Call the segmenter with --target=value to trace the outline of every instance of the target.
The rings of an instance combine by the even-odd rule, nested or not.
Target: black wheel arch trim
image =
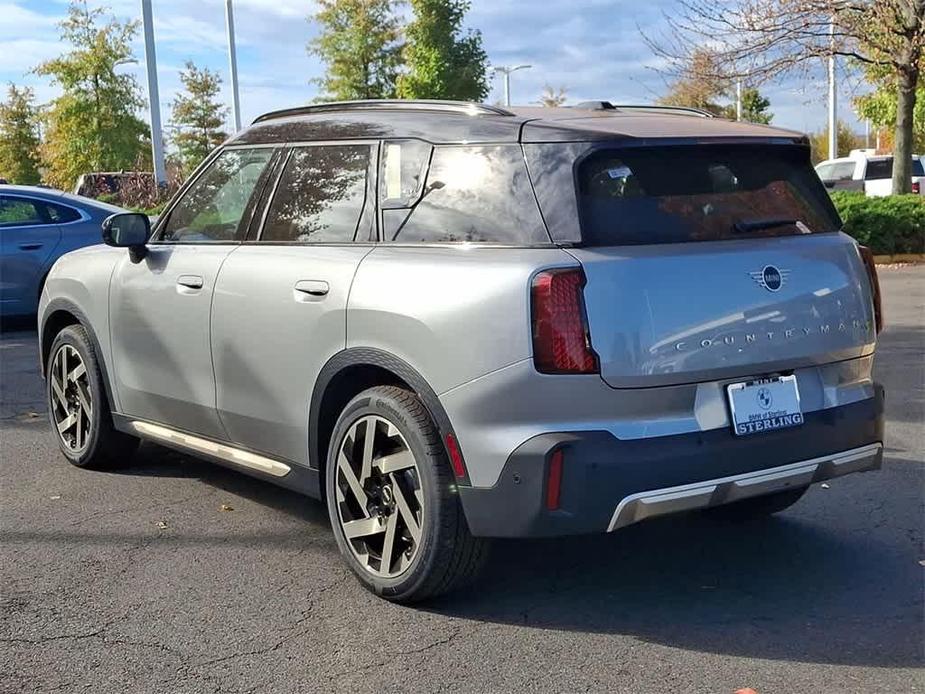
[[[410,387],[421,400],[437,427],[449,462],[449,451],[446,451],[446,436],[451,433],[456,439],[465,468],[465,456],[448,416],[436,393],[423,376],[412,366],[397,356],[380,349],[365,347],[352,347],[337,353],[323,366],[315,382],[310,403],[309,420],[309,468],[320,471],[324,466],[324,461],[318,451],[321,408],[325,393],[333,380],[344,370],[358,366],[372,366],[390,372]],[[456,477],[457,486],[470,486],[468,471],[463,478]]]
[[[117,413],[110,376],[110,372],[98,338],[94,329],[83,311],[73,301],[63,298],[57,298],[51,300],[46,307],[42,317],[42,322],[38,327],[39,355],[42,378],[45,379],[50,346],[44,343],[44,337],[46,326],[50,317],[59,312],[66,312],[74,316],[78,323],[85,329],[91,340],[97,362],[102,370],[102,379],[109,407],[111,412]]]

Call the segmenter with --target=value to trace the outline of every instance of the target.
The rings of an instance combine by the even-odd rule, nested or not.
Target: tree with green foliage
[[[47,124],[45,142],[42,148],[42,158],[47,169],[46,178],[50,184],[62,188],[70,188],[79,175],[85,172],[129,169],[149,154],[149,128],[135,115],[144,104],[139,87],[133,76],[116,73],[116,67],[132,60],[131,42],[137,30],[137,22],[122,23],[114,19],[101,24],[102,8],[89,9],[86,1],[72,0],[67,18],[61,24],[61,41],[71,49],[63,55],[41,64],[34,72],[48,77],[61,88],[62,94],[54,100],[45,115]]]
[[[179,152],[184,172],[188,173],[194,170],[205,157],[229,136],[222,129],[228,109],[216,101],[221,89],[221,79],[217,72],[198,68],[191,61],[187,61],[179,76],[185,90],[176,96],[172,103],[172,123],[176,130],[172,138]]]
[[[881,128],[895,129],[897,124],[897,100],[894,86],[888,74],[881,70],[868,69],[867,74],[868,80],[875,86],[875,90],[854,100],[860,117],[870,121],[872,125]],[[912,117],[912,150],[919,153],[925,151],[925,80],[920,79],[916,92],[916,97]],[[921,74],[925,74],[925,53],[923,54]]]
[[[414,17],[406,29],[407,42],[404,53],[408,71],[400,76],[398,82],[399,97],[411,99],[452,99],[474,101],[481,101],[488,95],[490,87],[487,75],[487,55],[482,46],[482,36],[478,30],[463,30],[463,21],[471,5],[470,0],[409,0]]]
[[[40,183],[39,160],[38,110],[34,104],[34,92],[28,87],[18,88],[11,83],[8,90],[8,100],[0,105],[0,177],[14,184],[31,185]]]
[[[309,45],[309,52],[318,56],[326,65],[325,76],[314,81],[324,90],[324,99],[339,100],[393,98],[396,93],[396,82],[401,62],[401,23],[394,11],[395,0],[318,0],[319,9],[313,19],[321,28],[320,34]]]
[[[769,113],[770,101],[761,94],[757,88],[749,87],[742,90],[742,120],[748,122],[766,125],[770,123],[773,118],[773,114]],[[735,115],[735,109],[733,106],[733,118]]]

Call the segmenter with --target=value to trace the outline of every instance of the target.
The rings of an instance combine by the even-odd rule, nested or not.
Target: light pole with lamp
[[[533,66],[529,64],[522,64],[514,66],[494,66],[490,69],[494,72],[503,74],[504,84],[504,98],[505,106],[509,107],[511,106],[510,95],[510,74],[518,70],[531,68]]]

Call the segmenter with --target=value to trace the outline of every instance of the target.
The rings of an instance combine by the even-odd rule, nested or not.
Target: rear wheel
[[[711,508],[704,511],[711,517],[720,520],[744,522],[763,518],[782,511],[797,503],[803,496],[809,487],[802,487],[795,489],[782,491]]]
[[[138,445],[138,439],[114,430],[100,370],[92,344],[84,327],[80,325],[72,325],[63,329],[55,338],[51,346],[46,375],[46,384],[49,415],[60,449],[69,462],[79,467],[104,468],[120,465],[126,462]]]
[[[471,537],[454,488],[455,484],[437,429],[423,405],[413,393],[397,387],[381,386],[364,391],[348,403],[334,429],[326,470],[327,505],[338,546],[351,569],[368,589],[389,600],[408,603],[423,600],[450,591],[474,577],[485,560],[487,541]]]

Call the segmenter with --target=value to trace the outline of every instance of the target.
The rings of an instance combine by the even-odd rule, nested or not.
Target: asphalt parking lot
[[[143,446],[131,468],[109,473],[81,471],[63,462],[45,418],[34,331],[5,327],[0,343],[0,692],[161,692],[456,691],[729,692],[749,686],[760,693],[923,692],[923,519],[925,487],[925,266],[881,270],[887,321],[877,360],[877,375],[887,388],[888,423],[885,464],[880,472],[848,477],[811,490],[801,503],[770,521],[748,526],[720,526],[698,517],[675,517],[604,536],[552,541],[498,542],[483,579],[468,591],[416,609],[390,605],[363,591],[341,565],[322,504],[152,445]]]

